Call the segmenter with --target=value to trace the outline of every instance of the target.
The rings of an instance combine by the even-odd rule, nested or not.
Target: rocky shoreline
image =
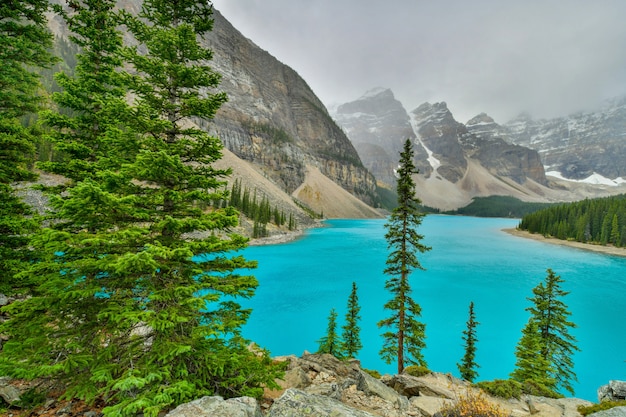
[[[579,242],[546,237],[540,234],[536,234],[515,228],[506,228],[501,230],[514,236],[526,238],[547,243],[575,248],[609,255],[626,257],[626,248],[622,248],[611,246],[606,246],[583,243]]]

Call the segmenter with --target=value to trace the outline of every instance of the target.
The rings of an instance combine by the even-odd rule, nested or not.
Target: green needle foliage
[[[360,328],[358,324],[361,318],[360,314],[361,307],[359,306],[356,281],[352,283],[352,289],[347,304],[347,312],[345,318],[345,323],[342,327],[343,351],[346,356],[354,359],[362,348],[362,344],[360,338]]]
[[[16,273],[24,268],[32,254],[27,248],[28,237],[38,226],[29,209],[16,195],[13,186],[14,182],[33,179],[35,175],[28,169],[32,161],[35,150],[35,132],[23,126],[20,119],[38,110],[42,103],[41,88],[38,76],[32,68],[49,68],[55,61],[48,51],[52,46],[52,37],[46,28],[45,12],[48,8],[48,0],[5,0],[0,5],[0,83],[0,292],[12,294],[27,291],[29,283],[16,277]]]
[[[416,231],[425,215],[418,209],[421,202],[415,195],[415,184],[411,176],[417,172],[413,160],[413,151],[411,141],[407,138],[400,156],[397,185],[398,203],[385,226],[387,230],[385,237],[391,251],[386,262],[387,267],[384,272],[392,277],[386,281],[385,287],[394,297],[386,303],[384,308],[392,313],[390,317],[379,322],[377,326],[391,329],[382,335],[385,340],[380,355],[388,364],[397,359],[398,373],[402,373],[406,364],[427,365],[421,351],[425,346],[425,325],[418,320],[421,315],[421,308],[411,297],[411,289],[408,276],[415,269],[423,269],[416,255],[417,251],[422,253],[431,249],[420,242],[425,238]]]
[[[328,324],[327,331],[326,335],[319,340],[318,341],[319,346],[318,353],[325,353],[330,354],[338,358],[343,358],[342,346],[343,344],[337,332],[337,324],[336,322],[337,314],[334,308],[330,311],[328,320]]]
[[[541,354],[542,344],[536,321],[531,318],[522,330],[522,336],[519,341],[515,351],[516,359],[516,368],[511,374],[511,378],[515,381],[522,383],[531,382],[539,386],[544,387],[549,390],[554,390],[556,381],[550,376],[553,372],[550,362]]]
[[[236,253],[248,240],[228,231],[237,224],[238,214],[232,207],[220,209],[209,204],[224,199],[224,178],[229,171],[213,169],[210,164],[221,157],[221,141],[194,127],[193,119],[211,119],[226,97],[221,93],[212,93],[220,79],[205,63],[212,55],[197,42],[211,26],[211,6],[202,2],[145,0],[140,15],[113,15],[113,0],[73,1],[73,12],[65,18],[82,46],[75,79],[59,77],[66,89],[56,97],[61,108],[72,109],[64,115],[49,113],[45,116],[55,142],[67,157],[70,184],[51,197],[54,213],[49,224],[30,243],[42,255],[23,276],[37,277],[39,284],[33,297],[8,307],[11,318],[0,330],[10,336],[0,356],[0,373],[23,378],[50,378],[65,387],[65,398],[79,398],[92,402],[101,397],[107,401],[106,416],[158,415],[162,411],[205,395],[260,397],[263,385],[272,386],[279,373],[264,350],[251,351],[240,330],[250,314],[236,300],[253,296],[258,281],[246,272],[257,265]],[[121,49],[115,25],[123,20],[140,46]],[[133,97],[129,107],[121,97]],[[57,165],[47,165],[51,171],[62,168]],[[117,66],[124,61],[127,73]],[[81,156],[82,162],[70,163]]]
[[[480,324],[475,318],[474,303],[471,301],[469,307],[468,320],[466,324],[466,328],[463,332],[464,349],[465,351],[464,355],[461,361],[457,366],[460,372],[461,378],[472,383],[478,376],[478,372],[475,370],[480,366],[475,362],[477,337],[476,334],[476,326]]]
[[[522,383],[522,378],[529,379],[537,378],[535,381],[554,391],[560,388],[564,389],[574,395],[574,391],[570,381],[577,381],[573,368],[572,355],[579,350],[576,344],[576,339],[568,331],[577,326],[569,320],[570,313],[561,298],[570,293],[562,289],[561,284],[565,281],[548,268],[546,279],[532,290],[534,296],[528,299],[532,302],[532,306],[526,309],[530,312],[530,320],[523,332],[519,348],[533,349],[535,352],[526,352],[516,353],[518,360],[517,368],[511,376]],[[522,353],[525,362],[520,362]],[[528,378],[529,373],[534,378]]]
[[[58,160],[40,163],[40,168],[72,179],[74,183],[88,178],[93,179],[104,169],[118,169],[123,161],[130,161],[137,152],[135,136],[126,126],[131,113],[126,100],[127,89],[119,70],[123,62],[121,58],[122,36],[117,28],[118,20],[113,13],[116,0],[84,0],[72,3],[73,7],[70,12],[66,12],[58,6],[54,9],[63,16],[71,32],[70,40],[79,47],[81,52],[77,56],[77,64],[73,77],[61,71],[54,76],[62,91],[51,95],[57,107],[41,113],[42,122],[49,128],[48,138],[59,156]]]

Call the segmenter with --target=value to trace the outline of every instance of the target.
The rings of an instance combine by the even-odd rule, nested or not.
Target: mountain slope
[[[368,204],[375,205],[378,200],[375,178],[363,165],[353,145],[328,114],[324,106],[301,77],[294,70],[280,62],[239,33],[220,13],[216,11],[214,31],[207,37],[207,43],[214,52],[213,66],[223,77],[220,89],[228,94],[229,100],[218,113],[213,123],[205,126],[216,133],[230,151],[253,166],[287,193],[292,193],[304,183],[309,166],[317,167],[322,174],[351,194]]]

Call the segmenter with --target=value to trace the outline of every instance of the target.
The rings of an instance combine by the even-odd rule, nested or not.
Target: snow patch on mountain
[[[548,171],[545,176],[550,176],[563,180],[573,182],[590,184],[597,185],[618,186],[622,184],[626,183],[626,180],[621,177],[612,180],[594,172],[593,174],[588,177],[581,180],[577,180],[566,178],[558,171]]]
[[[419,127],[416,121],[413,117],[409,117],[409,122],[417,140],[426,151],[428,156],[427,160],[433,169],[433,173],[437,175],[437,169],[441,166],[441,162],[435,157],[433,153],[426,145],[422,140],[421,136],[419,133]]]

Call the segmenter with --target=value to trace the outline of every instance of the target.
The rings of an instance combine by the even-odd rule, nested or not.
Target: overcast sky
[[[525,110],[536,118],[560,116],[595,107],[605,99],[626,94],[626,0],[214,0],[213,4],[246,37],[298,72],[327,106],[356,100],[368,90],[377,87],[390,88],[409,112],[424,102],[445,101],[457,120],[463,122],[483,111],[503,124]]]

